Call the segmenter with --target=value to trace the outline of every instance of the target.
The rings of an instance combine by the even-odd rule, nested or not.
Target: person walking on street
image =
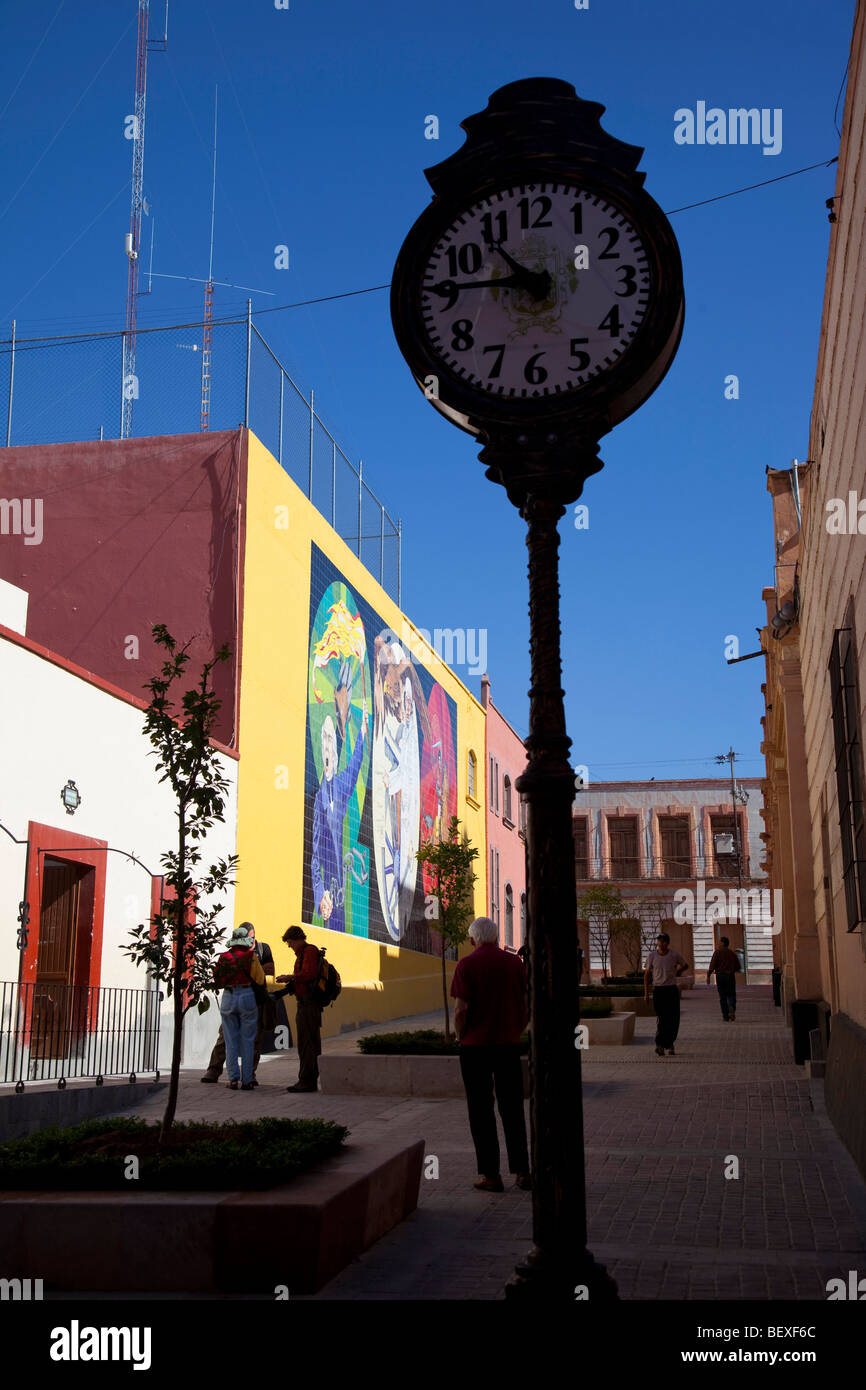
[[[304,931],[298,926],[291,926],[281,938],[295,951],[296,961],[292,975],[280,975],[276,980],[287,985],[285,992],[295,995],[297,1002],[297,1042],[300,1066],[298,1083],[286,1088],[289,1092],[315,1092],[318,1088],[318,1057],[321,1053],[321,1008],[316,996],[316,985],[321,969],[321,955],[314,945],[307,943]]]
[[[529,1018],[526,969],[519,957],[498,947],[498,928],[490,918],[477,918],[468,929],[475,951],[457,963],[450,992],[456,1000],[454,1022],[460,1049],[460,1067],[466,1095],[470,1128],[477,1159],[478,1178],[473,1187],[481,1191],[502,1192],[505,1188],[500,1173],[500,1152],[494,1108],[494,1089],[505,1136],[508,1163],[518,1188],[531,1190],[531,1181],[524,1108],[520,1038]]]
[[[225,1043],[225,1057],[229,1088],[237,1090],[239,1078],[243,1090],[250,1091],[254,1088],[253,1077],[254,1042],[257,1028],[258,1010],[253,984],[264,985],[265,975],[254,949],[254,943],[244,924],[233,931],[229,949],[219,956],[215,969],[215,980],[222,989],[219,1006]],[[241,1057],[240,1071],[238,1065],[239,1052]]]
[[[670,936],[666,933],[660,933],[657,939],[657,949],[649,954],[644,977],[644,997],[648,1002],[650,983],[653,988],[653,1004],[657,1019],[655,1045],[657,1056],[664,1056],[666,1049],[669,1056],[675,1055],[674,1044],[678,1035],[680,1016],[680,992],[675,980],[689,968],[689,964],[679,953],[670,949]]]
[[[253,1087],[258,1086],[256,1074],[260,1058],[262,1035],[271,1026],[270,1017],[273,1012],[273,1005],[269,1005],[266,985],[256,985],[255,989],[258,1011],[258,1023],[254,1044],[253,1073]],[[200,1079],[204,1083],[217,1083],[225,1065],[226,1049],[223,1030],[221,1025],[206,1071]],[[271,948],[266,942],[257,942],[253,923],[241,923],[241,929],[245,930],[251,941],[265,977],[273,978],[276,973]]]
[[[707,972],[707,985],[710,985],[710,976],[715,973],[721,1010],[724,1021],[735,1021],[736,1013],[736,984],[735,973],[741,970],[740,962],[736,952],[730,949],[729,938],[720,937],[720,947],[714,951]]]

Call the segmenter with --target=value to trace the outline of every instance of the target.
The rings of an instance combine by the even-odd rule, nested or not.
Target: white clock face
[[[435,244],[423,274],[421,302],[424,327],[433,351],[470,386],[504,398],[549,397],[572,391],[611,367],[621,358],[638,332],[649,306],[650,274],[647,253],[639,234],[619,209],[594,191],[559,182],[516,185],[477,202],[460,215]]]

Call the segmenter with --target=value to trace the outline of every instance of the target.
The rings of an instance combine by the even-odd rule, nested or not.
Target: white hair
[[[468,930],[469,936],[476,945],[498,942],[499,931],[495,922],[490,917],[481,917],[474,920]]]

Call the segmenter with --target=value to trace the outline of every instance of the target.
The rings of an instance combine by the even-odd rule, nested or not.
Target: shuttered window
[[[835,631],[829,666],[838,804],[848,931],[855,931],[866,919],[866,829],[864,823],[862,753],[854,631],[850,626]]]
[[[690,878],[691,866],[689,826],[688,816],[659,816],[659,829],[661,844],[661,876],[671,878]]]
[[[632,879],[639,877],[638,838],[638,824],[637,817],[608,817],[608,826],[610,845],[610,877],[616,879]]]
[[[588,818],[584,816],[577,816],[573,818],[575,854],[575,875],[577,880],[586,880],[589,876],[588,845]]]

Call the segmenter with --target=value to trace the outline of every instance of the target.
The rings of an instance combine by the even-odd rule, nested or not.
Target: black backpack
[[[334,1003],[342,989],[341,979],[339,973],[334,966],[325,960],[326,948],[319,948],[319,971],[313,989],[312,996],[322,1009]]]

